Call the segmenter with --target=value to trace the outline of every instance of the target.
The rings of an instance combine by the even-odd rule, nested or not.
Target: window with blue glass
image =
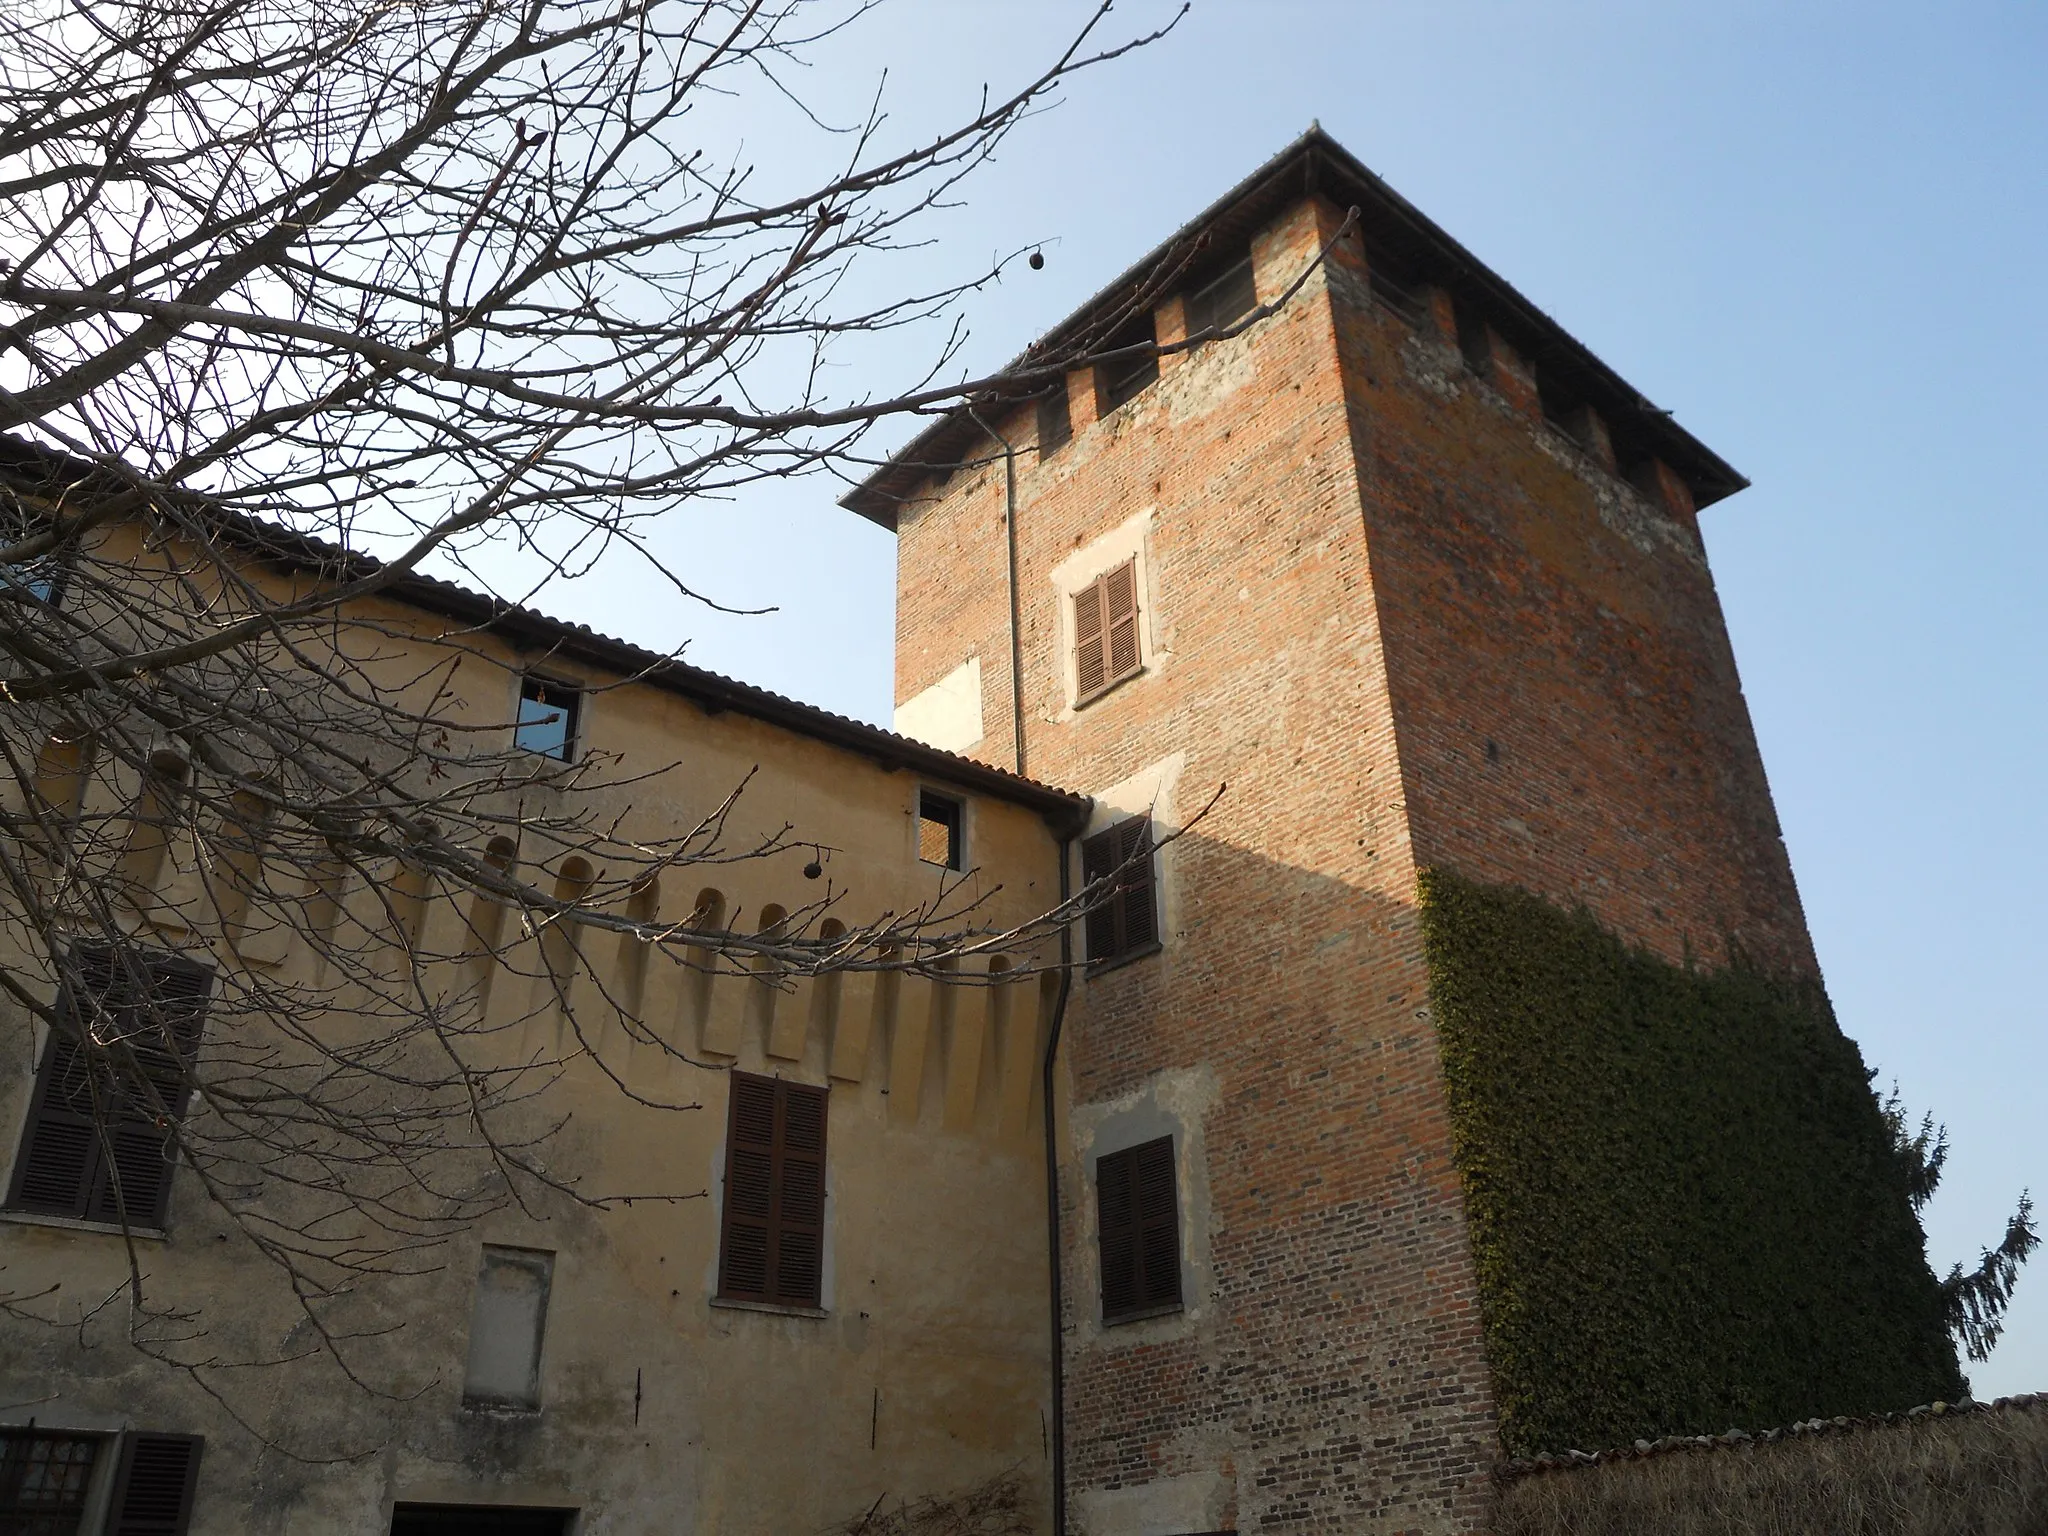
[[[580,715],[581,693],[573,686],[533,676],[522,677],[514,744],[518,748],[563,761],[572,760]]]
[[[0,566],[0,597],[54,607],[60,600],[62,585],[62,570],[55,560],[45,560]]]
[[[0,562],[0,601],[12,601],[54,606],[61,601],[64,569],[58,555],[47,554],[33,560],[14,562]],[[38,531],[38,527],[16,508],[0,508],[0,545],[12,544]]]

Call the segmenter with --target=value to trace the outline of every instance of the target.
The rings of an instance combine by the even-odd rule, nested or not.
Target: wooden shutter
[[[781,1125],[781,1156],[778,1171],[774,1255],[775,1301],[814,1308],[820,1304],[824,1229],[826,1090],[779,1081]]]
[[[719,1293],[723,1298],[808,1307],[820,1305],[824,1216],[827,1090],[734,1071],[731,1076],[725,1205],[723,1215]]]
[[[1098,1226],[1104,1322],[1167,1310],[1182,1304],[1175,1167],[1172,1137],[1165,1137],[1097,1159]]]
[[[1087,701],[1106,687],[1107,667],[1103,618],[1101,582],[1097,579],[1074,595],[1074,622],[1076,653],[1076,682],[1077,702]]]
[[[1116,874],[1115,884],[1104,894],[1100,894],[1085,918],[1085,934],[1089,961],[1098,963],[1150,947],[1158,941],[1155,882],[1149,819],[1135,816],[1082,840],[1083,881],[1090,885]]]
[[[1124,953],[1150,946],[1158,939],[1149,818],[1130,818],[1116,827],[1118,863],[1124,866],[1117,907],[1120,926],[1119,949]]]
[[[21,1149],[17,1157],[8,1206],[25,1211],[84,1219],[100,1149],[86,1084],[84,1059],[75,1044],[53,1030],[37,1076]]]
[[[184,1536],[190,1522],[203,1443],[201,1436],[132,1432],[124,1436],[107,1529],[109,1536]]]
[[[1074,595],[1074,622],[1076,653],[1076,703],[1083,703],[1142,670],[1134,559],[1102,575]]]
[[[24,1211],[157,1228],[167,1219],[174,1145],[169,1122],[184,1113],[191,1054],[199,1040],[213,973],[170,955],[119,954],[109,946],[80,944],[69,953],[61,1001],[64,1023],[52,1032],[41,1064],[8,1204]],[[89,1053],[80,1044],[88,1037],[121,1049]]]
[[[1106,633],[1107,684],[1113,684],[1136,674],[1139,669],[1139,653],[1135,580],[1135,561],[1129,561],[1101,577],[1103,622]]]
[[[1101,962],[1117,954],[1117,910],[1119,896],[1098,897],[1088,911],[1084,921],[1087,955],[1090,962]],[[1091,886],[1109,876],[1115,869],[1116,827],[1084,838],[1082,845],[1083,885]]]

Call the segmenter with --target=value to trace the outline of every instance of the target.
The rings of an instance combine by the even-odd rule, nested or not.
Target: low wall
[[[1764,1433],[1672,1438],[1593,1455],[1576,1452],[1509,1463],[1505,1468],[1494,1536],[1871,1536],[2035,1536],[2048,1530],[2048,1393],[1983,1403],[1939,1404],[1878,1418],[1815,1420]]]

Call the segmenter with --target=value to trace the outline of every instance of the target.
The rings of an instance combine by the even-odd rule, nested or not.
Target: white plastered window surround
[[[1210,1201],[1206,1146],[1206,1119],[1221,1094],[1212,1066],[1159,1071],[1136,1090],[1117,1099],[1073,1106],[1071,1120],[1072,1149],[1078,1163],[1076,1190],[1081,1201],[1087,1240],[1072,1251],[1084,1271],[1077,1277],[1087,1301],[1077,1308],[1074,1343],[1083,1348],[1154,1344],[1184,1335],[1206,1315],[1212,1280]],[[1096,1168],[1098,1158],[1169,1135],[1173,1138],[1181,1268],[1181,1306],[1151,1317],[1106,1324],[1101,1319]]]
[[[1170,663],[1172,655],[1163,648],[1158,613],[1159,588],[1150,551],[1157,514],[1157,506],[1149,506],[1066,556],[1051,572],[1058,616],[1058,657],[1063,682],[1061,710],[1055,720],[1072,720],[1081,709],[1100,707],[1117,693]],[[1080,705],[1074,609],[1076,595],[1106,573],[1129,561],[1134,563],[1140,669],[1136,676]]]
[[[1180,842],[1168,840],[1182,827],[1177,800],[1179,783],[1186,761],[1186,751],[1177,751],[1142,768],[1122,781],[1093,793],[1091,812],[1082,837],[1091,836],[1132,817],[1150,817],[1152,828],[1155,893],[1160,949],[1170,951],[1177,947],[1181,911],[1176,866]],[[1077,855],[1072,877],[1078,882],[1081,874]],[[1085,940],[1075,940],[1085,950]]]

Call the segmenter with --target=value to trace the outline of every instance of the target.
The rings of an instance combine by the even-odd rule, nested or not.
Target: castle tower
[[[1096,797],[1075,879],[1118,869],[1119,895],[1090,918],[1062,1041],[1063,1359],[1069,1525],[1087,1533],[1482,1530],[1494,1463],[1560,1435],[1725,1430],[1710,1415],[1903,1407],[1954,1377],[1908,1207],[1869,1167],[1878,1124],[1852,1047],[1833,1029],[1698,529],[1697,512],[1746,482],[1328,138],[1313,130],[1127,273],[1021,360],[1219,330],[1220,338],[1152,360],[1142,348],[1066,376],[1064,392],[992,402],[938,422],[846,500],[898,534],[898,729]],[[1849,1309],[1862,1345],[1711,1317],[1657,1266],[1710,1264],[1762,1218],[1746,1208],[1665,1232],[1669,1190],[1641,1189],[1613,1219],[1577,1208],[1614,1161],[1784,1205],[1726,1166],[1738,1144],[1811,1161],[1848,1214],[1785,1237],[1803,1271],[1878,1252],[1876,1292],[1800,1296],[1786,1306]],[[1676,1095],[1748,1092],[1716,1054],[1719,1007],[1738,1007],[1790,1062],[1738,1106],[1748,1140],[1722,1141],[1703,1103],[1557,1131],[1567,1166],[1540,1170],[1544,1131],[1501,1124],[1541,1106],[1514,1095],[1570,1059],[1566,1090],[1628,1103],[1639,1070]],[[1704,1353],[1714,1361],[1660,1400],[1595,1340],[1629,1330],[1573,1308],[1633,1306],[1642,1361]],[[1638,1293],[1638,1302],[1590,1299],[1536,1252],[1548,1188],[1572,1234],[1550,1246]],[[1474,947],[1503,923],[1580,959],[1517,963]],[[1635,1026],[1560,991],[1596,973],[1645,1004]],[[1524,1072],[1513,1030],[1585,1014]],[[1629,1054],[1690,1049],[1681,1013],[1712,1037],[1686,1071]],[[1826,1101],[1835,1131],[1810,1146],[1803,1107]],[[1727,1259],[1737,1292],[1775,1261]],[[1503,1005],[1485,987],[1511,973],[1523,991]],[[1843,1364],[1862,1347],[1884,1370]]]

